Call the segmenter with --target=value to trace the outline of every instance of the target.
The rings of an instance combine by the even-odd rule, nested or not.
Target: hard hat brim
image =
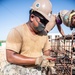
[[[33,9],[35,11],[36,11],[46,18],[49,22],[50,20],[50,16],[45,14],[37,9],[35,9],[32,7],[30,8]]]
[[[51,15],[50,20],[47,24],[45,30],[47,30],[49,32],[50,31],[55,27],[56,23],[55,21],[56,17],[57,16]]]

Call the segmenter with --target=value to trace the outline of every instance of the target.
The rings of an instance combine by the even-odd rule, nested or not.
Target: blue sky
[[[0,0],[0,40],[6,40],[7,36],[9,32],[12,28],[27,22],[29,18],[29,12],[30,8],[35,0]],[[52,4],[52,10],[53,14],[55,14],[59,12],[60,10],[64,10],[65,9],[70,10],[74,9],[75,11],[75,0],[50,0]],[[66,26],[62,24],[62,28],[64,29],[65,34],[71,34],[72,31],[67,27]],[[56,27],[56,25],[53,29],[54,30],[52,30],[48,33],[59,33]]]

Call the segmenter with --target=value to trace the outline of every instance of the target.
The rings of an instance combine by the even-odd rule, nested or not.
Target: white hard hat
[[[69,11],[64,15],[63,20],[64,24],[69,27],[71,26],[71,18],[73,14],[74,16],[75,13],[70,13],[73,11]]]
[[[64,10],[60,12],[60,16],[62,20],[63,23],[67,26],[69,26],[69,19],[70,11],[66,10]]]
[[[50,20],[49,15],[52,11],[52,5],[50,1],[51,0],[35,0],[35,1],[32,6],[31,9],[34,9],[32,10],[36,11],[42,15],[49,21]]]
[[[67,12],[68,14],[68,10],[63,10],[61,11],[60,12],[60,16],[63,22],[63,17]]]

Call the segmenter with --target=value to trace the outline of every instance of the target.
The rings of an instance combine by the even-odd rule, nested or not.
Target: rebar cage
[[[56,75],[75,75],[75,46],[72,45],[75,44],[75,33],[72,33],[72,35],[66,35],[66,36],[53,39],[50,40],[51,44],[51,49],[52,49],[50,53],[50,54],[52,57],[56,57],[55,66],[56,71]]]

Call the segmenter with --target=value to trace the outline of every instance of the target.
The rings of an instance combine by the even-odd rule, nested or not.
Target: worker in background
[[[62,28],[61,24],[63,23],[65,26],[70,27],[71,31],[74,27],[75,29],[75,10],[64,10],[60,11],[57,15],[52,15],[54,14],[50,15],[51,20],[50,18],[50,20],[46,26],[46,28],[45,28],[47,32],[48,32],[53,29],[56,24],[57,26],[57,27],[62,36],[65,36],[65,34]]]

